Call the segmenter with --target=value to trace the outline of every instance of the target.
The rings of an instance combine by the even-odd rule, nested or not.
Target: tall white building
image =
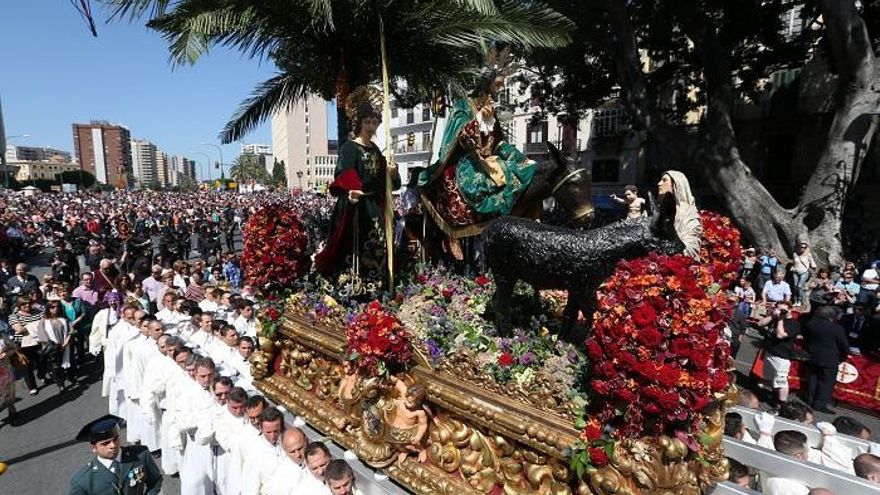
[[[170,187],[177,187],[182,186],[188,182],[194,183],[196,178],[195,175],[195,161],[180,155],[171,156],[169,162],[169,175]]]
[[[171,186],[171,174],[169,169],[170,165],[170,160],[168,154],[162,151],[157,149],[156,158],[156,181],[160,187],[166,188]]]
[[[271,145],[253,143],[255,144],[241,144],[241,153],[250,153],[256,155],[261,164],[265,167],[267,171],[271,174],[274,163],[274,158]]]
[[[139,186],[143,188],[150,187],[155,187],[159,185],[158,161],[157,156],[157,147],[149,141],[140,139],[131,139],[131,151],[133,175]]]
[[[391,104],[390,132],[392,141],[391,147],[394,151],[394,159],[403,184],[407,183],[415,167],[426,167],[431,160],[432,148],[432,134],[435,124],[430,105],[420,103],[411,109],[399,108],[397,102],[392,99]],[[375,140],[378,145],[388,156],[383,122],[379,129]],[[438,141],[442,138],[438,135]]]
[[[318,178],[314,169],[318,157],[327,157],[333,155],[330,151],[327,131],[328,117],[328,103],[317,95],[310,95],[307,99],[285,110],[277,112],[272,116],[272,147],[274,159],[284,161],[288,188],[317,188]],[[321,158],[321,163],[326,162],[330,158]]]

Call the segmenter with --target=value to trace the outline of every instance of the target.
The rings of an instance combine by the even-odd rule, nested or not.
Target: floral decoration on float
[[[592,332],[586,344],[590,364],[589,403],[576,425],[582,431],[572,459],[572,466],[581,478],[586,474],[597,493],[652,493],[675,485],[675,479],[684,476],[692,487],[709,485],[727,467],[720,453],[722,406],[729,384],[729,345],[722,333],[733,309],[724,292],[736,278],[741,254],[740,235],[729,219],[712,212],[702,211],[703,238],[699,261],[681,254],[671,256],[654,253],[642,258],[619,262],[614,273],[600,288]]]
[[[363,311],[355,316],[347,327],[347,338],[346,355],[347,359],[357,371],[370,376],[385,375],[406,368],[411,362],[413,351],[409,333],[395,313],[389,312],[379,301],[375,300],[366,305]]]
[[[243,230],[244,243],[241,261],[246,282],[259,287],[265,292],[270,284],[277,289],[268,291],[276,293],[278,289],[288,287],[308,272],[309,266],[308,246],[309,242],[306,226],[296,213],[284,205],[277,204],[261,208],[249,218]]]

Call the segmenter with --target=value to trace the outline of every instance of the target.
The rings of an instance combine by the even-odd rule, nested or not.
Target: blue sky
[[[2,0],[0,20],[0,91],[7,135],[30,134],[27,138],[11,140],[9,144],[48,146],[73,152],[72,123],[98,119],[123,124],[130,129],[133,137],[148,139],[169,154],[181,154],[196,160],[201,168],[207,153],[213,161],[218,159],[216,149],[199,144],[206,141],[217,143],[218,132],[257,83],[272,76],[275,68],[271,61],[252,60],[225,49],[215,49],[194,65],[172,68],[165,43],[158,34],[144,27],[144,22],[114,22],[106,25],[107,13],[97,0],[92,1],[93,13],[97,21],[98,37],[94,38],[70,2],[57,0]],[[243,142],[272,144],[269,121],[246,136]],[[239,153],[239,143],[223,146],[224,163],[230,163]]]

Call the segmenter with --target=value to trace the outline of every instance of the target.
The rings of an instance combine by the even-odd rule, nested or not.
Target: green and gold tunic
[[[464,200],[477,212],[487,215],[505,215],[510,213],[520,193],[528,187],[538,166],[514,146],[506,141],[497,120],[491,132],[479,132],[478,111],[472,99],[463,97],[454,104],[442,138],[439,160],[423,171],[419,178],[419,186],[425,186],[438,178],[447,166],[456,166],[456,181]],[[465,135],[469,135],[478,143],[475,151],[462,152],[460,142]]]

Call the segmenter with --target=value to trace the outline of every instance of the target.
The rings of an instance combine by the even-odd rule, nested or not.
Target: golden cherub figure
[[[394,446],[398,453],[398,462],[402,462],[411,454],[415,454],[420,462],[425,462],[427,458],[427,449],[425,445],[427,437],[430,413],[424,403],[427,392],[423,386],[416,384],[409,386],[402,380],[393,375],[390,379],[400,396],[392,400],[391,407],[386,412],[387,434],[388,442]]]

